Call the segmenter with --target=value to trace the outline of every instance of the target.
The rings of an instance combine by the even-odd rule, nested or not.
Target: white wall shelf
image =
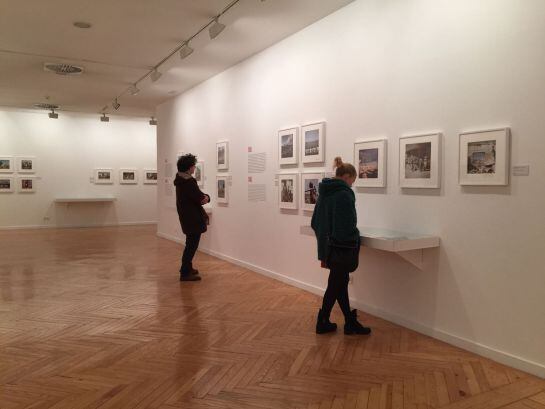
[[[56,198],[54,202],[57,203],[67,204],[70,203],[104,203],[113,202],[117,200],[115,197],[64,197],[60,198]]]
[[[440,238],[435,236],[423,235],[412,233],[401,232],[392,230],[364,227],[359,227],[362,240],[362,245],[370,248],[393,252],[398,252],[439,247],[440,243]],[[314,232],[310,226],[301,226],[301,234],[314,236]]]

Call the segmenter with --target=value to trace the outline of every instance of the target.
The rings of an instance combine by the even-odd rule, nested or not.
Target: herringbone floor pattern
[[[198,265],[204,279],[198,283],[178,283],[177,271],[180,246],[155,236],[153,227],[4,232],[0,233],[0,409],[25,408],[158,408],[163,409],[188,408],[314,408],[318,409],[401,408],[480,408],[545,409],[545,381],[536,378],[363,313],[359,316],[374,329],[373,336],[366,338],[344,337],[342,333],[320,336],[314,334],[315,315],[321,298],[203,254],[198,255]],[[333,319],[343,323],[337,310]]]

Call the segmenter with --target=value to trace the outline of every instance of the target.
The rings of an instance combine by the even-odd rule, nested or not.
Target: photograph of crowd
[[[313,129],[305,132],[305,156],[310,156],[319,155],[320,151],[319,129]]]
[[[431,142],[421,142],[423,143],[405,144],[405,178],[410,179],[431,179]]]
[[[282,159],[293,158],[294,156],[294,135],[292,134],[283,134],[285,135],[281,135],[281,157]]]

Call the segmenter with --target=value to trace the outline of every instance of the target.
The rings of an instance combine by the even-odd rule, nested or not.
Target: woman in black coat
[[[208,217],[202,205],[210,202],[210,197],[199,189],[196,179],[192,176],[195,171],[197,161],[195,156],[190,153],[179,158],[177,165],[178,172],[174,181],[176,188],[176,198],[177,210],[182,230],[186,237],[186,243],[182,258],[182,264],[180,270],[180,281],[197,281],[201,280],[198,270],[193,268],[192,261],[199,245],[201,234],[207,231]]]

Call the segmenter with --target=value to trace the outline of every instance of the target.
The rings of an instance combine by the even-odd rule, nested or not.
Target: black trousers
[[[196,252],[198,248],[201,236],[201,232],[197,234],[190,234],[186,235],[186,240],[185,247],[182,258],[182,265],[179,272],[183,275],[189,275],[193,268],[192,261]]]
[[[332,267],[330,271],[327,288],[323,298],[322,311],[325,317],[329,317],[335,303],[337,300],[346,320],[350,315],[350,306],[348,293],[349,273]]]

